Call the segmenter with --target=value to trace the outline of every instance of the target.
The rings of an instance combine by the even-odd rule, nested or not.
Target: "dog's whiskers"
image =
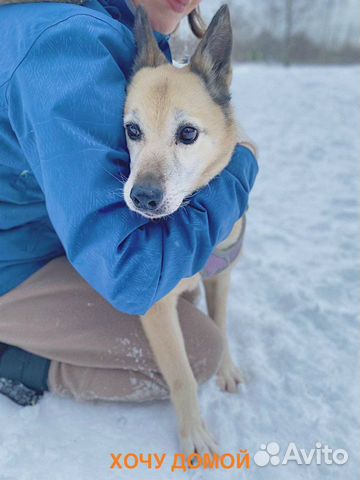
[[[116,197],[124,198],[123,191],[123,189],[119,189],[117,190],[112,191],[111,190],[110,195],[118,196]]]
[[[121,173],[119,177],[115,175],[111,172],[107,170],[107,169],[103,167],[103,170],[107,173],[117,181],[123,185],[125,184],[127,180],[126,176]]]

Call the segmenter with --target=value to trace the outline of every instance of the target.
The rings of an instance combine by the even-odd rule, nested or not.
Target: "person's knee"
[[[224,340],[220,330],[209,317],[184,300],[179,300],[179,315],[188,357],[195,377],[200,384],[205,382],[211,378],[218,370],[224,351]]]

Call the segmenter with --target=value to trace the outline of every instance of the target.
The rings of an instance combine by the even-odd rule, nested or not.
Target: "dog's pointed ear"
[[[231,65],[232,43],[233,45],[232,29],[229,9],[227,5],[222,5],[213,18],[205,34],[190,60],[190,70],[201,76],[205,83],[214,101],[224,107],[230,102],[230,93],[229,88],[231,81],[232,70]]]
[[[134,74],[143,67],[156,67],[168,63],[167,59],[159,47],[155,39],[152,27],[148,16],[145,10],[141,5],[136,10],[134,27],[134,31],[137,45],[137,55],[134,62],[133,71]]]

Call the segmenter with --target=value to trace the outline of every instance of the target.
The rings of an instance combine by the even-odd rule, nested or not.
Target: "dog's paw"
[[[225,392],[234,393],[238,392],[238,384],[245,382],[241,371],[234,364],[232,360],[227,361],[222,363],[217,373],[217,383],[221,390]]]
[[[212,434],[208,430],[203,421],[201,421],[192,425],[186,430],[183,429],[180,434],[180,439],[182,447],[184,453],[187,457],[195,453],[202,455],[207,453],[212,456],[219,453],[219,448]]]

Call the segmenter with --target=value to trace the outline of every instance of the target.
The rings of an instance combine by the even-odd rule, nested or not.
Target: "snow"
[[[358,311],[359,289],[359,162],[359,67],[298,67],[290,68],[243,65],[236,68],[234,78],[234,96],[238,115],[248,132],[259,144],[261,169],[251,200],[244,256],[234,271],[230,302],[229,323],[232,351],[247,380],[238,395],[222,394],[213,380],[201,389],[200,398],[204,417],[220,443],[221,451],[235,454],[241,449],[248,449],[253,457],[263,443],[278,442],[283,453],[290,442],[295,442],[298,448],[313,449],[317,441],[334,449],[346,449],[350,456],[346,465],[297,465],[256,467],[253,462],[250,470],[192,471],[187,477],[198,480],[249,479],[263,480],[340,479],[354,480],[359,476],[359,330]],[[168,401],[141,405],[98,402],[86,403],[56,397],[48,393],[35,407],[20,408],[5,398],[0,397],[0,480],[33,480],[184,479],[182,471],[171,472],[171,458],[178,450],[175,415]],[[111,470],[111,453],[167,453],[168,458],[162,470]]]

